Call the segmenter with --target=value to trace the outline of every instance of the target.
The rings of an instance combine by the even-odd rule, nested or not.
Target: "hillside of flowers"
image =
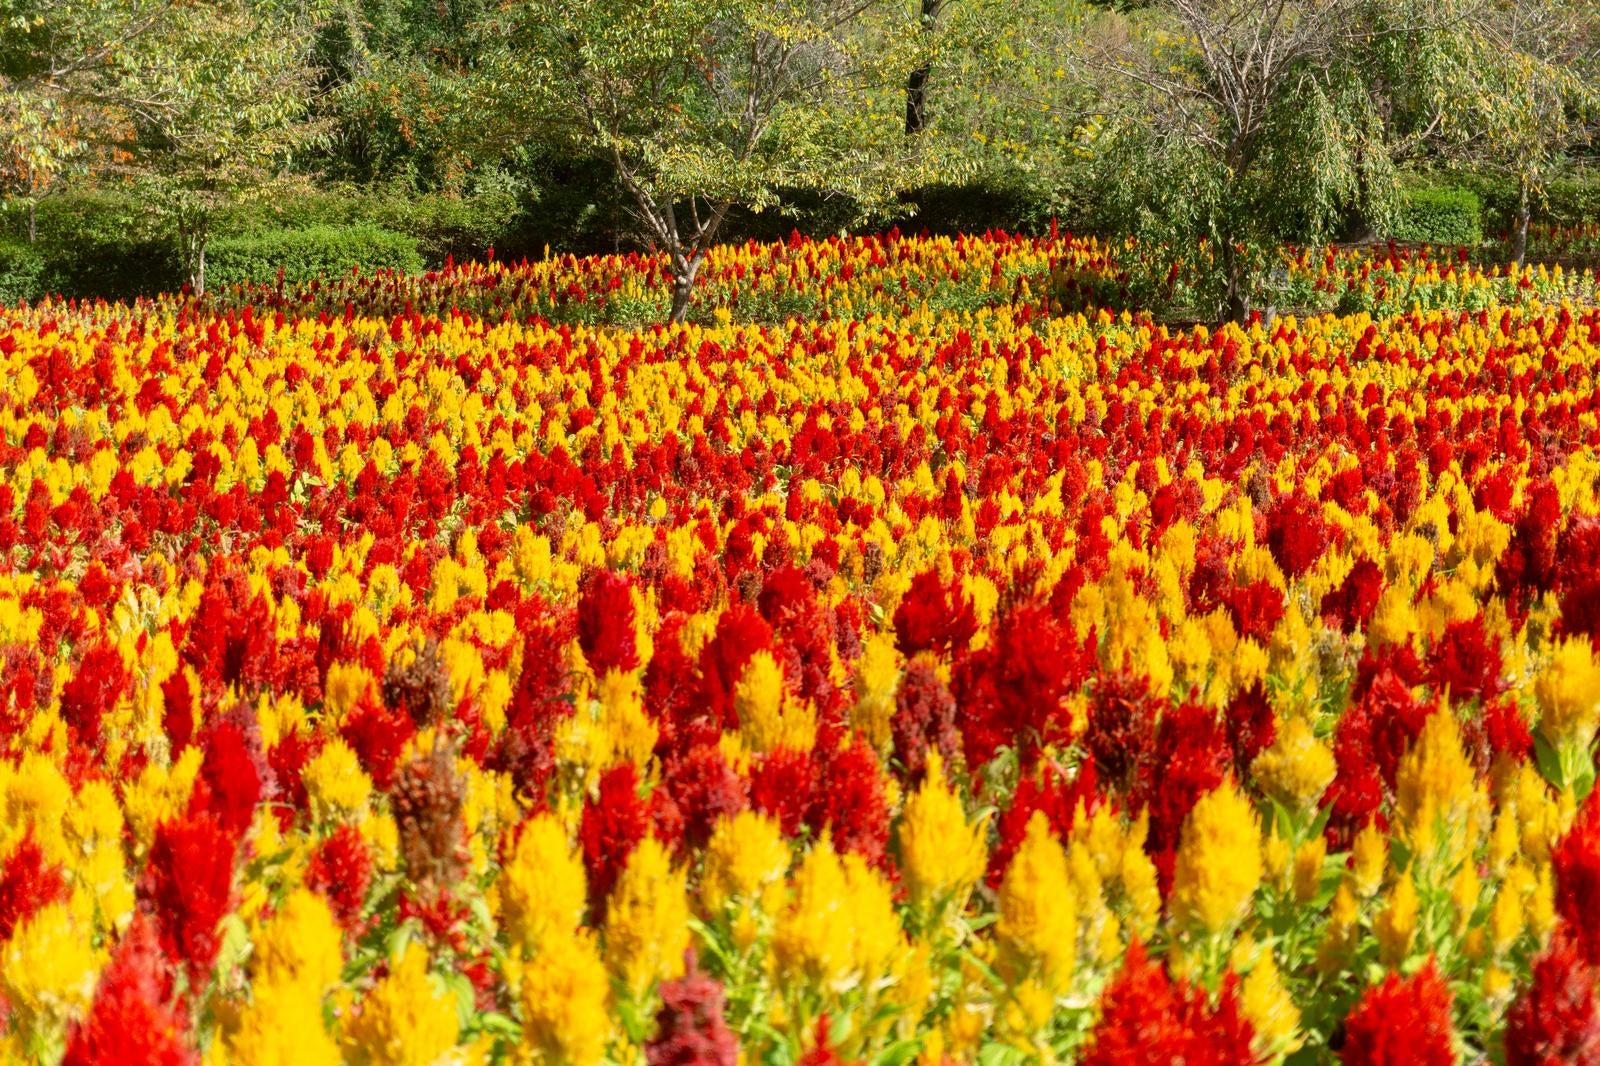
[[[1023,1064],[1600,1063],[1600,799],[1593,796],[1600,690],[1600,325],[1591,276],[1482,267],[1427,250],[1284,254],[1289,283],[1352,311],[1179,331],[1141,316],[1069,309],[1085,279],[1117,285],[1116,250],[1068,237],[890,237],[718,248],[689,326],[623,326],[619,303],[656,307],[661,265],[636,257],[457,266],[422,278],[356,277],[146,303],[0,307],[0,1047],[12,1061],[87,1063]]]

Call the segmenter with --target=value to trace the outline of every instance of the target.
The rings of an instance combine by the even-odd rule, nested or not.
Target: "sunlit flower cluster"
[[[1433,289],[1410,310],[1175,331],[1132,316],[1051,309],[1051,264],[1108,250],[1062,236],[838,240],[717,250],[704,322],[630,329],[545,314],[610,292],[654,293],[660,264],[623,258],[455,268],[428,279],[354,278],[303,292],[0,311],[0,1055],[41,1062],[1158,1063],[1600,1061],[1600,799],[1593,798],[1600,705],[1600,311],[1544,299],[1552,274],[1501,275],[1430,258],[1290,256],[1305,275]],[[804,316],[749,315],[734,290],[804,295]]]

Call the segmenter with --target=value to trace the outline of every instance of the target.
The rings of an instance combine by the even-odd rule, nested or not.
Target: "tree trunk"
[[[1224,242],[1223,247],[1223,263],[1226,285],[1223,310],[1227,320],[1241,323],[1245,322],[1250,310],[1246,257],[1241,257],[1231,242]]]
[[[205,259],[206,237],[204,227],[194,224],[180,226],[179,240],[181,264],[185,278],[193,295],[199,296],[205,293]]]
[[[697,255],[685,258],[680,255],[674,255],[672,269],[673,280],[671,313],[669,321],[673,324],[681,324],[686,320],[690,304],[695,278],[702,261],[701,257]]]
[[[1519,196],[1513,246],[1513,263],[1519,269],[1523,266],[1526,257],[1528,233],[1531,211],[1529,181],[1524,177],[1519,180]]]
[[[930,66],[923,65],[911,71],[907,78],[906,89],[905,134],[909,136],[917,134],[927,125],[927,85],[931,72]],[[923,34],[931,34],[945,0],[921,0],[921,23]]]

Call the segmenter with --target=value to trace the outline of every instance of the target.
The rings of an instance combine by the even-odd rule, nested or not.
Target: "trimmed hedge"
[[[44,263],[38,286],[41,291],[73,297],[129,298],[178,288],[182,279],[174,241],[165,234],[145,206],[130,195],[116,190],[84,190],[46,198],[37,207],[37,243],[33,246]],[[12,240],[22,242],[21,218],[7,219]]]
[[[37,300],[44,292],[43,281],[46,265],[45,258],[35,246],[7,240],[0,238],[0,306],[14,305],[19,302]]]
[[[1399,240],[1442,245],[1478,245],[1483,241],[1482,202],[1476,194],[1466,189],[1450,187],[1419,187],[1401,190],[1392,236]]]
[[[358,269],[367,274],[386,269],[413,274],[425,269],[416,238],[370,225],[329,226],[316,225],[301,229],[284,229],[213,239],[207,251],[207,287],[218,289],[244,282],[273,283],[281,268],[286,283],[301,283]]]

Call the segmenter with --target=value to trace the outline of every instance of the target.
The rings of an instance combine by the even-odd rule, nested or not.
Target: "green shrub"
[[[1562,227],[1570,227],[1600,222],[1600,174],[1593,171],[1578,171],[1550,183],[1546,189],[1543,204],[1536,200],[1533,206],[1533,215],[1539,221]]]
[[[119,189],[80,191],[44,199],[37,207],[37,250],[43,261],[39,289],[72,297],[128,298],[171,290],[182,283],[174,240],[162,228],[144,203]]]
[[[42,284],[45,268],[45,259],[36,246],[0,238],[0,306],[13,305],[21,301],[37,300],[44,292]]]
[[[295,188],[270,198],[230,208],[219,216],[213,230],[218,238],[255,236],[274,231],[306,230],[318,227],[349,227],[370,226],[415,238],[417,249],[429,265],[438,265],[449,255],[459,259],[480,258],[489,247],[503,248],[503,240],[516,224],[521,207],[517,196],[507,182],[484,181],[478,189],[462,193],[418,191],[400,182],[363,188],[340,184]]]
[[[1477,245],[1483,241],[1482,202],[1476,194],[1467,189],[1452,187],[1415,187],[1401,190],[1392,236],[1400,240],[1445,245]]]
[[[213,239],[207,253],[207,286],[216,289],[244,282],[273,283],[281,270],[286,283],[299,283],[346,272],[358,267],[367,274],[388,268],[403,273],[419,273],[425,266],[415,238],[369,224],[341,226],[316,225],[301,229],[272,230],[246,235]]]

